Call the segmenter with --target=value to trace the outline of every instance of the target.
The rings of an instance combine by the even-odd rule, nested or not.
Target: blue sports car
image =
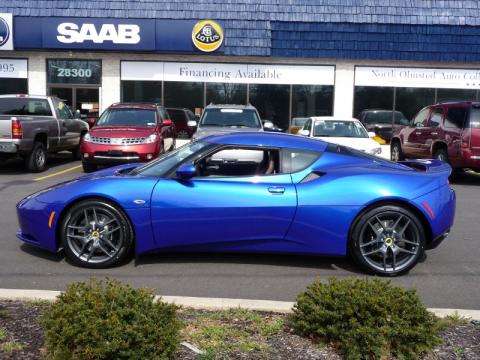
[[[436,160],[417,160],[394,163],[346,147],[312,139],[279,133],[231,133],[207,137],[188,144],[145,165],[128,164],[96,172],[33,194],[20,201],[17,206],[20,229],[17,236],[25,242],[54,252],[64,249],[66,256],[77,265],[95,268],[104,268],[122,263],[133,251],[138,254],[154,251],[222,251],[303,254],[350,255],[366,271],[384,275],[396,275],[410,270],[422,256],[425,250],[436,247],[448,234],[454,220],[455,194],[448,182],[451,169],[447,163]]]

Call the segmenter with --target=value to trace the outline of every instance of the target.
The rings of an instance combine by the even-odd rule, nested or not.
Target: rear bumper
[[[462,149],[461,157],[461,161],[459,165],[459,167],[471,168],[480,169],[480,149]]]

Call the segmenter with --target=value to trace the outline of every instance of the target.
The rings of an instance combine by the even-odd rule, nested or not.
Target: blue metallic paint
[[[346,251],[350,228],[356,217],[369,206],[378,202],[393,201],[408,204],[424,215],[433,239],[452,227],[455,208],[455,194],[447,184],[450,166],[436,160],[410,163],[425,167],[426,171],[417,171],[409,167],[361,154],[355,156],[327,151],[327,143],[291,135],[266,133],[262,134],[238,133],[207,137],[205,141],[221,145],[238,145],[301,149],[323,153],[311,166],[297,173],[266,176],[225,178],[195,178],[188,180],[169,178],[149,178],[124,174],[120,171],[133,165],[125,165],[108,169],[61,184],[23,199],[17,206],[21,232],[17,235],[22,241],[53,251],[57,250],[56,229],[66,208],[80,199],[98,197],[113,201],[121,207],[130,219],[135,233],[136,254],[158,249],[217,251],[267,252],[344,255]],[[320,176],[313,181],[301,182],[313,170]],[[48,228],[48,221],[51,211],[57,212],[52,228]],[[426,202],[435,214],[432,219],[421,203]],[[144,200],[145,204],[135,204],[138,199]]]

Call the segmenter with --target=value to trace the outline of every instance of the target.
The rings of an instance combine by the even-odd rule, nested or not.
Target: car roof
[[[382,112],[392,112],[401,113],[401,111],[397,110],[381,109],[365,109],[361,111],[361,113],[368,112],[375,112],[373,113]]]
[[[245,105],[239,104],[215,104],[211,103],[205,107],[205,110],[208,109],[224,108],[241,109],[249,109],[256,110],[256,108],[250,104]]]
[[[309,117],[314,121],[355,121],[359,121],[359,120],[355,118],[345,117],[325,116],[318,116],[316,117]]]
[[[0,98],[13,98],[11,97],[18,98],[26,98],[39,99],[58,98],[57,96],[36,95],[22,94],[3,94],[5,95],[0,95]]]
[[[324,152],[327,145],[326,142],[316,139],[312,139],[307,137],[303,137],[291,134],[263,132],[234,132],[230,133],[208,136],[202,139],[207,142],[218,144],[229,145],[256,146],[289,148]]]
[[[141,109],[145,109],[149,110],[156,109],[156,107],[160,107],[160,105],[155,103],[137,103],[131,102],[133,103],[116,103],[112,104],[109,108],[122,108]]]
[[[170,110],[188,111],[192,111],[191,110],[187,108],[173,107],[166,107],[167,111]]]

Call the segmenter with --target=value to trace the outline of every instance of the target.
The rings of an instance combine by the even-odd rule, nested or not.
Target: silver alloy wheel
[[[394,272],[400,272],[415,262],[421,249],[420,238],[420,233],[411,218],[404,214],[393,211],[385,211],[371,217],[363,226],[360,233],[359,246],[362,257],[370,266],[377,270],[385,273]]]
[[[189,137],[189,135],[187,131],[185,130],[179,130],[177,134],[177,138],[182,139],[188,139]]]
[[[46,159],[46,155],[42,148],[38,148],[35,154],[35,163],[38,169],[42,168],[45,164]]]
[[[436,157],[438,160],[442,161],[446,161],[446,158],[444,153],[443,152],[439,152]]]
[[[67,244],[76,257],[81,261],[94,264],[102,263],[116,256],[121,249],[124,241],[124,233],[120,221],[112,212],[105,208],[101,207],[90,207],[74,215],[67,223],[66,235]]]
[[[397,145],[393,145],[391,151],[391,160],[397,162],[399,161],[400,157],[400,151]]]

